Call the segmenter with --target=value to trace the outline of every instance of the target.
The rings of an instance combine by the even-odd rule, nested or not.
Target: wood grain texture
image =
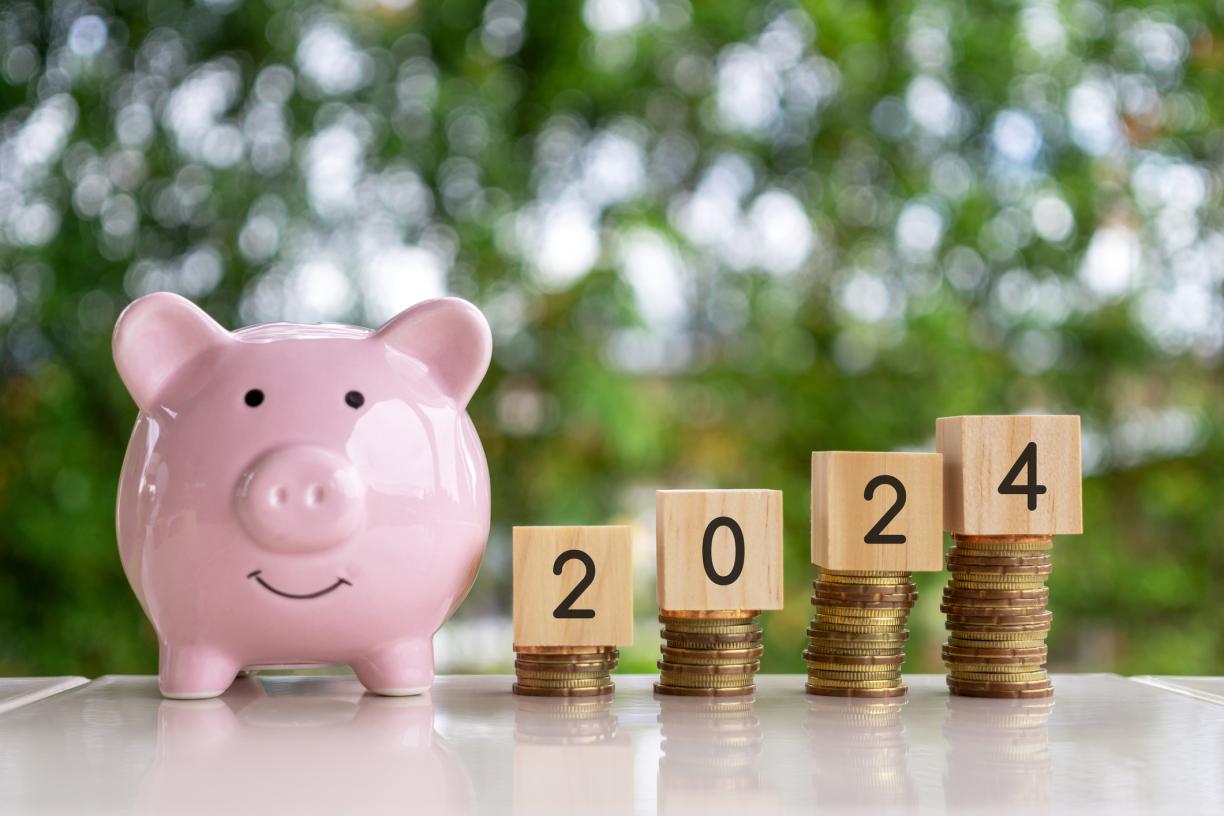
[[[1026,416],[964,416],[939,418],[936,425],[937,449],[944,457],[944,529],[952,533],[972,535],[1036,534],[1041,535],[1077,534],[1082,532],[1080,417],[1073,415]],[[999,488],[1030,442],[1036,445],[1036,481],[1047,489],[1036,497],[1034,509],[1029,508],[1027,495],[1000,493]],[[1014,479],[1017,485],[1027,484],[1027,471]]]
[[[657,596],[661,609],[687,611],[740,609],[745,610],[781,609],[783,601],[783,558],[782,491],[747,489],[743,490],[665,490],[656,492],[656,524],[658,577]],[[709,577],[703,555],[706,532],[717,519],[729,519],[741,529],[744,545],[741,571],[732,583],[721,585]],[[710,564],[717,576],[730,576],[734,571],[736,547],[732,527],[727,524],[716,524],[711,535]]]
[[[943,528],[942,457],[937,453],[824,451],[812,454],[812,562],[821,567],[834,570],[880,570],[941,571],[943,566]],[[896,503],[898,495],[894,486],[882,483],[875,487],[869,500],[865,496],[867,485],[882,476],[890,476],[899,481],[905,491],[905,500],[893,518],[878,532],[885,536],[905,536],[905,543],[868,543],[865,539]]]
[[[554,526],[550,527],[515,527],[513,531],[513,626],[515,646],[624,646],[633,643],[633,585],[631,532],[628,526]],[[571,549],[586,553],[594,564],[594,577],[591,583],[572,603],[571,609],[589,609],[595,612],[594,618],[556,618],[553,613],[587,574],[587,567],[577,558],[564,561],[559,577],[553,570],[558,557]]]

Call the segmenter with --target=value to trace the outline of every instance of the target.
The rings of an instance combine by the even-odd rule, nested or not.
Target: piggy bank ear
[[[425,364],[431,377],[447,395],[453,398],[461,407],[466,406],[487,371],[492,351],[491,331],[485,317],[474,305],[457,298],[443,298],[423,302],[406,310],[390,320],[375,333],[374,338],[392,348]]]
[[[186,299],[174,294],[162,292],[140,297],[124,310],[117,321],[112,338],[112,350],[117,369],[128,391],[141,409],[148,411],[156,407],[156,396],[174,373],[205,351],[233,341],[231,335],[203,311]]]

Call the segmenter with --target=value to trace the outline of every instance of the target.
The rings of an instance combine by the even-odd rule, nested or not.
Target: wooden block
[[[633,600],[631,532],[628,526],[556,526],[552,527],[515,527],[513,531],[513,610],[514,644],[518,646],[614,646],[631,645],[633,641]]]
[[[942,457],[935,453],[835,452],[814,452],[812,458],[812,563],[831,570],[877,570],[940,571],[943,567],[943,529]]]
[[[937,449],[944,455],[945,530],[957,534],[984,535],[1036,534],[1045,535],[1082,533],[1080,417],[1072,415],[1057,416],[966,416],[939,418],[937,422]]]
[[[713,610],[762,610],[783,608],[782,491],[772,490],[663,490],[656,493],[657,564],[658,568],[657,598],[661,609],[690,611]]]

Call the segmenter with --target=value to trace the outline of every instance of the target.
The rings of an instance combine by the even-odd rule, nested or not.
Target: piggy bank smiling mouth
[[[333,584],[323,589],[311,593],[301,594],[289,593],[276,588],[264,580],[261,576],[262,570],[256,570],[247,575],[248,579],[254,578],[259,585],[270,592],[286,598],[304,600],[315,599],[329,594],[343,585],[352,586],[351,582],[343,578],[337,578]]]

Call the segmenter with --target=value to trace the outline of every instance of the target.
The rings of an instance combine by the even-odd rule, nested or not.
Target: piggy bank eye
[[[254,407],[259,406],[264,400],[264,393],[259,389],[252,389],[245,393],[244,400],[247,406]]]
[[[349,406],[355,409],[360,408],[364,403],[364,397],[362,393],[353,389],[345,394],[345,403]]]

